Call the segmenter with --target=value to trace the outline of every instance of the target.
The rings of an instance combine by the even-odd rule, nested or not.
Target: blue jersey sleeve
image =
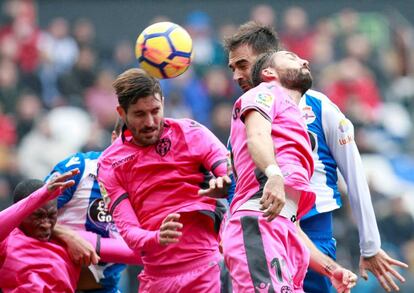
[[[232,169],[232,171],[229,176],[231,180],[231,184],[228,190],[228,193],[227,200],[229,204],[230,205],[233,199],[235,191],[236,186],[236,182],[235,177]],[[230,142],[229,140],[227,144],[228,158],[228,168],[231,168],[232,164],[231,163],[231,147]]]
[[[76,183],[71,187],[66,189],[58,198],[58,209],[62,208],[65,204],[71,200],[83,175],[85,167],[85,161],[84,156],[80,153],[76,153],[78,154],[73,155],[58,163],[53,169],[46,177],[44,181],[47,182],[51,180],[55,176],[58,174],[62,174],[73,169],[77,168],[81,171],[72,178]]]

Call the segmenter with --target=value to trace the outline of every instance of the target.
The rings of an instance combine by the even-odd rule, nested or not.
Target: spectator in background
[[[36,94],[29,92],[23,92],[17,99],[17,104],[15,109],[17,138],[19,143],[24,136],[33,129],[36,120],[37,120],[44,110],[40,98]]]
[[[287,9],[284,14],[283,21],[283,28],[280,34],[281,41],[286,50],[291,51],[295,53],[302,58],[309,60],[311,60],[314,43],[314,38],[313,33],[310,26],[308,22],[308,17],[306,11],[302,8],[298,6],[292,6]]]
[[[85,91],[85,103],[87,111],[97,120],[101,127],[110,131],[112,130],[118,116],[115,110],[117,105],[117,98],[114,91],[113,92],[112,83],[115,77],[113,71],[108,69],[103,69],[98,72],[96,80],[93,85]]]
[[[53,106],[59,99],[60,94],[57,87],[57,80],[60,75],[71,68],[78,58],[79,51],[76,43],[69,33],[69,25],[66,19],[59,17],[51,20],[48,26],[47,32],[42,35],[41,41],[39,46],[41,51],[42,62],[40,68],[40,76],[42,84],[42,97],[46,105]]]
[[[58,82],[59,90],[69,105],[73,105],[81,107],[85,107],[84,100],[84,94],[86,89],[92,86],[95,81],[96,75],[96,68],[97,56],[94,50],[90,47],[82,47],[79,52],[79,56],[74,66],[67,72],[59,77]]]
[[[264,25],[272,27],[276,27],[276,15],[272,7],[268,5],[265,4],[261,4],[254,7],[253,8],[250,13],[250,20],[251,20],[255,22],[260,23]]]
[[[96,50],[100,49],[99,48],[98,44],[96,42],[96,32],[95,27],[91,20],[87,18],[80,18],[75,21],[73,28],[73,32],[72,34],[79,48],[88,47],[94,48]]]
[[[109,63],[109,67],[113,70],[115,74],[119,74],[130,68],[138,66],[137,61],[134,54],[134,49],[132,46],[131,42],[127,40],[124,40],[117,43],[113,51],[112,57]]]
[[[343,112],[356,124],[369,125],[375,124],[379,120],[378,112],[382,102],[379,90],[375,80],[371,72],[361,62],[354,58],[347,58],[328,68],[322,73],[323,87],[326,94],[339,108]]]
[[[16,102],[17,98],[21,92],[21,86],[19,82],[19,78],[18,69],[16,65],[12,60],[6,59],[0,59],[0,102],[2,109],[4,113],[13,113],[15,110]]]

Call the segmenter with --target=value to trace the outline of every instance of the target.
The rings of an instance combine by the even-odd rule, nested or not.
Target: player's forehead
[[[299,59],[298,55],[297,55],[294,53],[289,51],[283,50],[284,51],[279,51],[274,54],[274,58],[281,59],[286,58],[290,58],[288,59],[294,60]]]
[[[252,48],[249,44],[242,44],[237,47],[229,51],[229,59],[228,66],[231,68],[242,62],[251,62],[256,56]]]
[[[151,95],[137,99],[137,101],[129,106],[129,108],[132,112],[141,111],[150,111],[156,108],[158,108],[162,107],[162,103],[163,97],[158,93],[153,94],[155,95]]]

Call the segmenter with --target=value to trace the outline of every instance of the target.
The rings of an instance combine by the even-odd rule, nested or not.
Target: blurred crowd
[[[309,61],[314,79],[314,88],[328,95],[355,125],[357,143],[362,153],[371,187],[372,197],[384,248],[410,264],[410,270],[405,273],[407,284],[402,287],[403,292],[414,292],[414,132],[412,128],[414,116],[414,50],[414,30],[412,25],[398,13],[360,12],[348,8],[311,22],[304,8],[293,6],[281,12],[267,5],[257,5],[246,16],[246,21],[251,19],[274,26],[278,32],[284,47]],[[25,177],[44,178],[58,161],[77,151],[102,150],[109,144],[111,131],[117,117],[115,109],[117,101],[111,85],[115,76],[127,69],[138,65],[134,56],[134,39],[114,43],[112,48],[102,48],[96,37],[96,28],[89,18],[80,18],[70,22],[65,17],[56,16],[44,27],[39,27],[35,2],[28,0],[12,0],[3,2],[0,21],[0,210],[9,205],[11,192],[18,181]],[[225,143],[228,136],[232,103],[242,94],[231,78],[222,44],[224,36],[232,34],[239,24],[228,21],[217,27],[206,12],[193,10],[182,24],[193,37],[195,57],[190,69],[180,77],[162,81],[166,102],[166,117],[191,117],[206,125]],[[336,213],[335,234],[338,241],[338,261],[357,270],[359,252],[357,234],[343,188],[345,207]],[[376,282],[360,282],[355,291],[379,292]],[[175,21],[167,16],[156,16],[152,22],[164,20]]]

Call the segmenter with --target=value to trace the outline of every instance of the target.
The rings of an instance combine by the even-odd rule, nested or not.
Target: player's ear
[[[119,115],[120,117],[121,115],[121,117],[125,122],[126,113],[124,109],[119,104],[117,107],[117,111]]]
[[[278,76],[276,70],[270,67],[266,67],[268,68],[263,69],[261,73],[262,76],[262,80],[268,82],[266,81],[276,80],[274,79],[278,80]]]

